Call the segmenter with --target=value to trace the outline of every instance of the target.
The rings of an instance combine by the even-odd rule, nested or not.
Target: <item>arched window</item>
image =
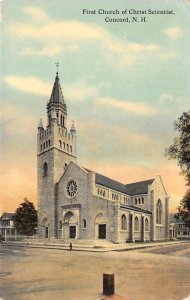
[[[48,146],[48,141],[46,141],[46,149]]]
[[[60,148],[62,148],[62,142],[63,141],[59,140]]]
[[[137,198],[135,198],[135,203],[137,206]]]
[[[149,222],[147,218],[145,220],[145,231],[149,231]]]
[[[160,199],[159,198],[156,206],[156,223],[161,224],[162,222],[162,203]]]
[[[50,139],[49,141],[49,148],[50,146]]]
[[[86,228],[86,219],[83,219],[82,224],[83,224],[83,228]]]
[[[60,117],[60,123],[62,126],[62,114]]]
[[[138,198],[138,204],[141,204],[141,200],[142,199]]]
[[[121,218],[121,228],[122,230],[126,230],[127,228],[127,219],[125,215],[123,214]]]
[[[138,217],[135,217],[134,223],[134,227],[135,231],[139,231],[139,221]]]
[[[46,162],[43,164],[43,176],[47,176],[48,174],[48,166]]]
[[[142,197],[142,204],[144,204],[144,197]]]
[[[72,146],[70,146],[70,151],[72,154]]]
[[[65,171],[67,167],[67,163],[65,163],[64,168]]]
[[[43,148],[45,149],[45,141],[43,144]]]
[[[67,151],[69,151],[69,145],[67,143]]]
[[[63,142],[63,149],[65,149],[65,142]]]
[[[41,146],[41,152],[43,148],[43,147],[42,143]]]

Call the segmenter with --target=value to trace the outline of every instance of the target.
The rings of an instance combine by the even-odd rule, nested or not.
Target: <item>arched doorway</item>
[[[78,237],[77,232],[78,227],[77,218],[73,212],[69,211],[64,215],[63,227],[62,225],[63,235],[63,237],[66,238],[74,239]]]
[[[97,215],[95,219],[95,238],[98,239],[106,239],[106,219],[102,213],[101,213]]]
[[[48,219],[45,217],[42,221],[42,234],[43,238],[49,238],[49,226]]]

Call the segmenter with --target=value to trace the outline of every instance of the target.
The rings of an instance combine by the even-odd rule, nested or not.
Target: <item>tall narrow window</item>
[[[161,224],[162,222],[162,203],[160,199],[159,199],[156,206],[156,222],[157,224]]]
[[[62,148],[62,142],[63,141],[59,140],[60,148]]]
[[[86,219],[83,219],[83,228],[86,228]]]
[[[139,221],[138,217],[135,217],[134,223],[134,227],[135,231],[139,231]]]
[[[48,166],[46,162],[43,164],[43,176],[47,176],[48,174]]]
[[[145,231],[149,231],[149,222],[147,218],[145,220]]]
[[[122,230],[126,230],[127,228],[127,219],[125,215],[123,214],[121,218],[121,228]]]
[[[70,151],[72,154],[72,146],[70,146]]]

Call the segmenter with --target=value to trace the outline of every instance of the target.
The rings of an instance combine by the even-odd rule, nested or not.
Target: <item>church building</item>
[[[166,192],[160,176],[151,179],[133,183],[125,184],[121,183],[96,172],[78,165],[76,149],[77,143],[76,130],[74,124],[68,130],[67,121],[67,108],[60,84],[59,77],[57,72],[51,96],[47,105],[47,126],[44,127],[41,119],[38,128],[37,143],[38,213],[38,234],[41,239],[48,238],[53,240],[56,239],[67,241],[73,239],[87,240],[104,239],[114,243],[132,242],[137,241],[164,240],[169,238],[169,197]]]

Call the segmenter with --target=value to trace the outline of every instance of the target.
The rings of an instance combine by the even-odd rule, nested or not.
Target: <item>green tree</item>
[[[27,200],[27,198],[25,198],[23,203],[21,203],[19,207],[17,209],[13,217],[14,225],[18,232],[21,234],[29,236],[34,234],[34,230],[37,226],[37,212],[35,208],[33,203]]]
[[[181,169],[181,174],[184,175],[187,184],[190,189],[190,112],[190,111],[188,112],[184,112],[178,119],[174,124],[174,127],[178,134],[174,139],[173,143],[170,147],[166,149],[165,153],[168,158],[171,159],[176,159]],[[178,219],[181,217],[189,228],[190,228],[190,190],[189,188],[185,195],[182,200],[181,199],[180,205],[178,208],[178,213],[174,216]]]
[[[182,218],[188,228],[190,228],[190,189],[188,189],[185,195],[181,201],[180,202],[180,206],[178,208],[178,213],[175,214],[175,217],[178,221],[178,219]]]

